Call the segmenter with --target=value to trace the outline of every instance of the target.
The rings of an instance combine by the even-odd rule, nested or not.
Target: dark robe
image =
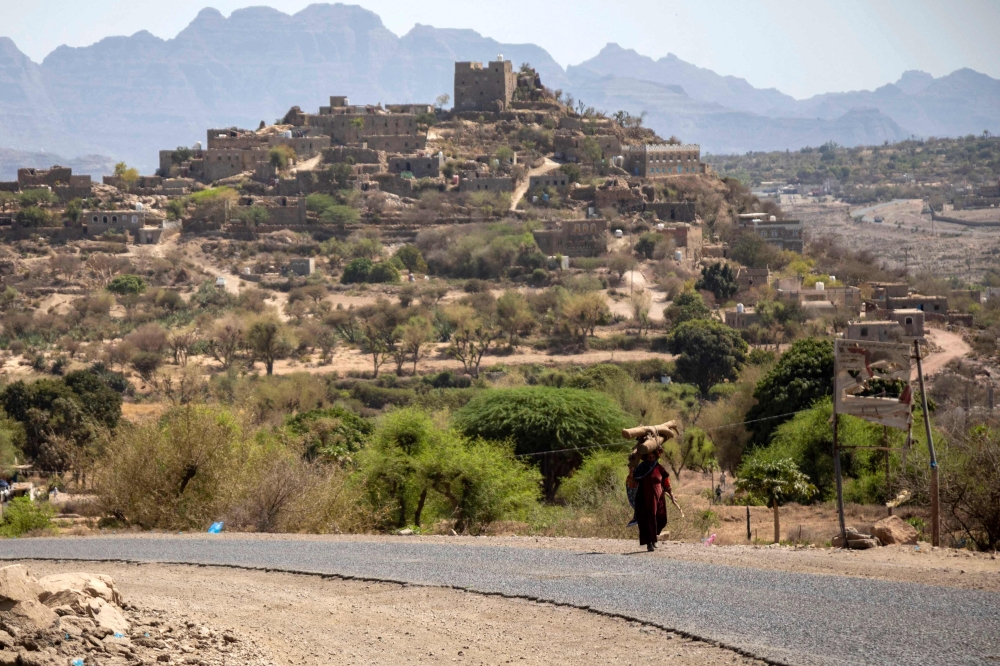
[[[646,465],[641,465],[636,469],[637,475],[641,474],[641,478],[636,478],[639,484],[635,509],[635,519],[638,525],[640,545],[645,545],[657,542],[657,537],[667,524],[666,493],[670,491],[670,485],[668,471],[658,462],[649,472],[642,468]]]

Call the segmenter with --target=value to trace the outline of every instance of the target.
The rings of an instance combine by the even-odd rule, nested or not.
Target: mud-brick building
[[[701,227],[687,224],[678,224],[666,225],[662,224],[657,226],[656,232],[670,239],[675,249],[682,251],[683,258],[690,261],[700,261],[702,257],[703,235]]]
[[[459,186],[459,191],[463,193],[470,192],[512,192],[514,188],[513,178],[501,176],[484,175],[474,172],[466,172],[461,178]]]
[[[664,178],[670,176],[705,173],[705,165],[700,162],[700,146],[696,144],[647,144],[643,145],[623,147],[624,169],[631,175],[644,178]]]
[[[454,82],[454,110],[461,111],[503,112],[509,108],[517,83],[517,76],[510,61],[505,61],[500,55],[497,61],[489,62],[485,68],[481,62],[456,62]]]
[[[564,221],[548,228],[532,232],[536,243],[541,251],[549,256],[560,254],[571,257],[595,257],[607,252],[607,222],[603,220],[577,220],[575,221]]]
[[[440,152],[432,156],[409,156],[401,155],[388,158],[388,172],[396,174],[410,173],[415,178],[436,178],[444,164],[444,155]]]

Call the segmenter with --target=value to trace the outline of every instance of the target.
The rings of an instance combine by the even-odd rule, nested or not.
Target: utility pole
[[[924,422],[929,451],[931,474],[930,489],[931,511],[931,523],[932,545],[936,547],[940,546],[939,472],[930,423],[928,406],[922,369],[920,346],[918,340],[914,340],[914,345]],[[836,443],[836,415],[834,415],[834,440]]]

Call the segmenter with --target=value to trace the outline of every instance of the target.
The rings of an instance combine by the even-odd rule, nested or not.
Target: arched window
[[[905,322],[906,325],[912,325],[913,323],[913,318],[911,317],[906,317]]]
[[[118,222],[118,220],[117,216],[112,216],[112,223],[114,224]]]
[[[591,233],[597,233],[597,227],[596,223],[592,223],[591,226]]]
[[[579,224],[575,224],[574,227],[574,232],[575,234],[579,234],[580,232],[580,226]]]
[[[860,329],[860,334],[863,338],[868,336],[868,328],[864,327]]]
[[[95,223],[98,223],[99,219],[98,216],[94,215],[92,220],[94,224]]]
[[[108,218],[107,216],[103,216],[103,223],[106,224],[108,223]]]

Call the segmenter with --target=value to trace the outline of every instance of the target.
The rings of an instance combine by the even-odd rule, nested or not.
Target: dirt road
[[[510,209],[511,211],[515,210],[519,201],[524,197],[528,190],[530,183],[530,177],[541,175],[548,173],[559,168],[559,164],[548,158],[545,158],[545,163],[541,166],[530,170],[525,178],[515,189],[512,195]]]
[[[963,340],[960,334],[939,329],[927,329],[927,337],[929,341],[941,350],[929,355],[922,362],[923,370],[925,377],[938,373],[951,361],[968,355],[972,351],[970,346]],[[911,378],[916,380],[916,367],[912,371]]]

